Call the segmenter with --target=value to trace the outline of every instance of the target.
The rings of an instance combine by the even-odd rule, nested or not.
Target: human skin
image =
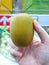
[[[33,38],[32,42],[28,47],[20,48],[14,45],[14,44],[11,39],[8,41],[10,42],[8,42],[11,47],[10,52],[13,56],[18,62],[20,65],[49,65],[49,36],[43,28],[36,22],[34,22],[34,28],[35,30],[38,34],[40,38],[40,40],[38,40],[35,38]]]

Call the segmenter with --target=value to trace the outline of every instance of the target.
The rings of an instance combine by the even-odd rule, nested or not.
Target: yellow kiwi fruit
[[[20,14],[16,14],[11,18],[10,23],[10,28],[11,38],[14,44],[19,47],[25,47],[29,45],[30,43],[31,45],[32,38],[33,40],[34,30],[33,23],[34,21],[30,15],[26,13],[18,13]]]

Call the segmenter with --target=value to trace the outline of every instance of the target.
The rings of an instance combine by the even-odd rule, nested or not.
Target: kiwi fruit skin
[[[18,13],[20,14],[16,14],[11,18],[10,23],[10,28],[11,38],[13,42],[15,45],[20,47],[24,47],[28,46],[31,42],[33,38],[34,33],[34,29],[33,24],[34,21],[31,16],[28,15],[30,14],[22,13]]]

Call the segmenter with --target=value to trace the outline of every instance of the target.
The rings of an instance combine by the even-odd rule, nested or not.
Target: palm
[[[15,56],[16,60],[22,65],[33,65],[31,64],[36,65],[40,65],[40,64],[35,57],[36,53],[35,54],[34,46],[33,48],[31,44],[30,46],[29,46],[25,48],[23,48],[20,50],[18,51],[22,53],[22,56],[18,57],[20,56]],[[28,63],[28,61],[29,61],[29,62]]]
[[[40,47],[35,48],[33,51],[35,57],[41,65],[49,65],[49,46],[45,44],[41,44],[41,45],[38,46]]]
[[[31,64],[35,65],[38,65],[40,63],[36,63],[36,59],[33,57],[35,57],[33,51],[32,47],[30,46],[26,48],[22,51],[22,55],[19,59],[19,63],[22,65],[33,65]],[[17,58],[16,57],[16,59],[17,59]]]
[[[19,58],[19,63],[21,63],[21,65],[26,65],[27,64],[27,65],[30,65],[30,64],[32,65],[33,62],[35,62],[36,63],[36,65],[49,65],[49,46],[45,44],[42,44],[42,43],[39,46],[35,47],[31,45],[30,47],[28,47],[24,49],[22,53],[23,53],[22,56]],[[30,61],[28,62],[28,61]],[[17,58],[16,58],[17,59]],[[34,60],[34,61],[33,61]],[[36,62],[35,61],[36,61]]]

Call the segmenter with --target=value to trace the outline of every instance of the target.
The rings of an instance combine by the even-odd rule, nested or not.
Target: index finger
[[[34,24],[34,28],[35,30],[38,34],[42,42],[44,42],[48,40],[48,35],[46,31],[35,21]]]

